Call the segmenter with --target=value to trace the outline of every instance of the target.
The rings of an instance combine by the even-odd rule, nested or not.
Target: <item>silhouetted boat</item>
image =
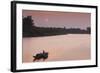
[[[44,49],[42,53],[39,53],[34,56],[32,57],[34,57],[33,61],[34,61],[38,60],[43,59],[43,61],[48,58],[48,52],[45,52]]]

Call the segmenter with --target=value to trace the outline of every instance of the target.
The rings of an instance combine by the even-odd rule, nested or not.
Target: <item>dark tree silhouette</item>
[[[32,37],[45,36],[59,35],[66,34],[90,34],[91,32],[91,28],[89,27],[88,26],[86,30],[83,30],[79,28],[70,28],[66,29],[66,27],[61,28],[53,27],[39,27],[35,26],[34,21],[32,18],[32,16],[26,16],[28,17],[23,17],[23,37]]]
[[[34,25],[34,21],[32,20],[32,16],[26,16],[28,17],[24,17],[23,20],[23,36],[31,36],[33,32]]]
[[[87,32],[90,33],[91,33],[91,28],[89,27],[87,27]]]

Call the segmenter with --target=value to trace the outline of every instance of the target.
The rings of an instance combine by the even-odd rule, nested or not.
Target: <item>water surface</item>
[[[33,62],[33,58],[34,59],[32,56],[43,51],[44,50],[48,52],[49,52],[48,59],[44,60],[46,61],[63,61],[67,60],[65,61],[70,60],[86,60],[91,58],[90,55],[91,51],[90,53],[91,49],[90,50],[91,46],[90,48],[91,44],[90,46],[90,35],[88,34],[69,34],[65,35],[59,35],[55,36],[39,37],[23,38],[23,53],[22,58],[23,62]],[[43,61],[43,60],[39,60],[39,62]]]

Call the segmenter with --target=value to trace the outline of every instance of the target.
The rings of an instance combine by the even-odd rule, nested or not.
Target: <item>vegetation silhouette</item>
[[[86,30],[84,29],[85,30],[78,28],[66,28],[68,29],[64,28],[66,27],[62,28],[48,27],[39,27],[35,26],[34,19],[33,21],[32,16],[26,16],[28,17],[23,17],[23,24],[22,22],[23,26],[23,37],[34,37],[47,36],[57,35],[70,34],[90,34],[91,32],[91,28],[89,27],[88,26]]]
[[[34,57],[33,61],[34,61],[38,60],[43,59],[44,62],[46,58],[47,60],[48,56],[48,52],[45,52],[44,49],[42,53],[39,53],[34,56],[32,57]]]

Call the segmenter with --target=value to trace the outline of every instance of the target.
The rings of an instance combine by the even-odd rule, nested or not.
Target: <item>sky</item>
[[[90,13],[86,13],[72,12],[64,12],[50,11],[44,11],[30,10],[23,10],[22,13],[23,18],[24,17],[28,16],[32,16],[33,21],[34,19],[35,26],[42,27],[51,27],[64,28],[62,27],[69,28],[77,28],[86,29],[86,28],[91,26],[91,14]]]

